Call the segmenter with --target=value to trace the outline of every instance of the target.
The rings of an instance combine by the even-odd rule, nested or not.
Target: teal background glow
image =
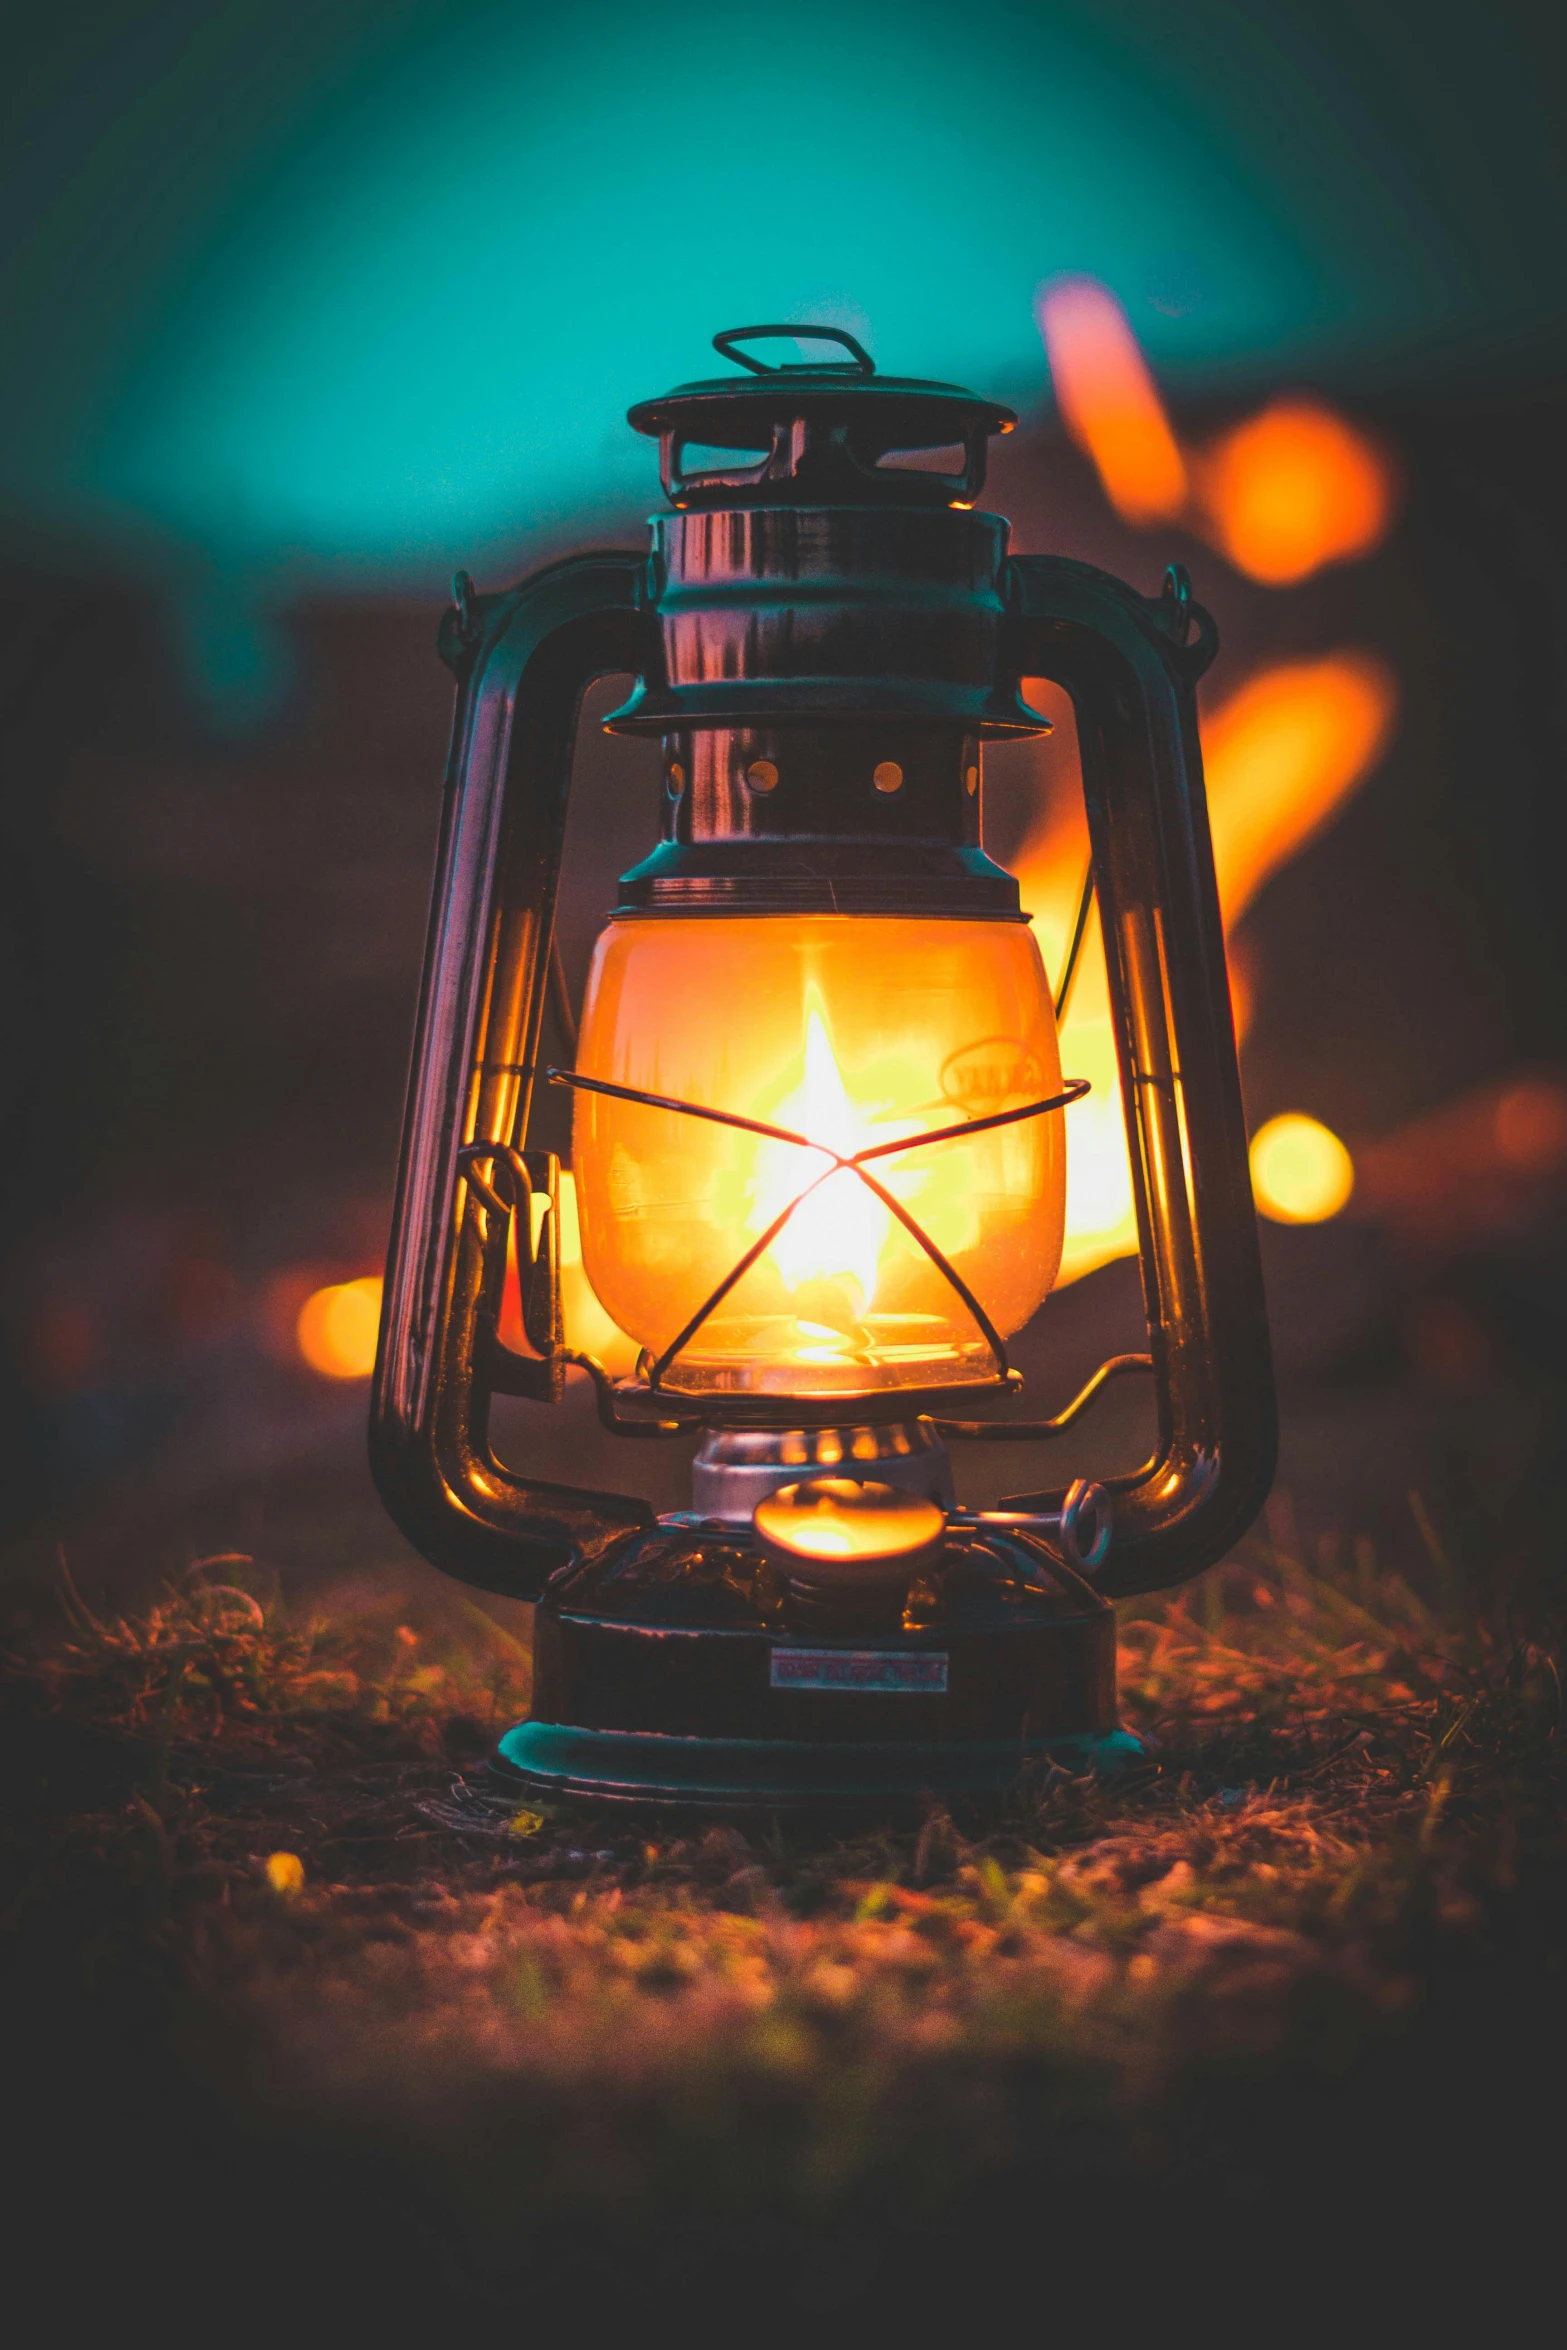
[[[801,0],[783,12],[597,0],[569,9],[468,0],[336,0],[309,8],[230,4],[88,7],[57,27],[34,24],[9,90],[2,293],[11,357],[1,399],[0,500],[14,527],[90,545],[166,576],[201,614],[197,659],[243,678],[258,660],[244,613],[300,585],[432,587],[456,563],[518,562],[574,534],[621,526],[656,496],[651,453],[622,423],[629,401],[708,368],[714,327],[801,314],[853,327],[888,370],[955,377],[1034,409],[1049,399],[1031,297],[1057,271],[1086,270],[1114,286],[1175,396],[1303,376],[1328,381],[1476,366],[1545,367],[1561,353],[1563,175],[1545,109],[1549,35],[1523,13],[1326,0],[1314,7],[999,4],[983,14],[934,0]]]

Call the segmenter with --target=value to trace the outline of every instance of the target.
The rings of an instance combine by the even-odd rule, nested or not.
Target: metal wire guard
[[[911,1235],[961,1299],[991,1350],[999,1381],[1007,1381],[1010,1366],[1002,1338],[966,1282],[904,1206],[866,1170],[868,1162],[1019,1122],[1068,1106],[1091,1090],[1089,1080],[1071,1079],[1055,1097],[925,1133],[875,1145],[847,1156],[812,1138],[755,1119],[551,1067],[545,1072],[550,1083],[728,1126],[767,1139],[809,1150],[833,1162],[797,1194],[723,1279],[671,1343],[648,1367],[649,1388],[657,1389],[666,1371],[715,1309],[775,1241],[796,1209],[833,1174],[845,1170],[853,1172]]]

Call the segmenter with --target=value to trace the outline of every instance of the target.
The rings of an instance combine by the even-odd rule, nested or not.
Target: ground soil
[[[54,2315],[34,2339],[68,2339],[68,2315],[153,2311],[164,2337],[330,2328],[338,2338],[524,2312],[619,2323],[708,2308],[754,2337],[841,2315],[899,2323],[1188,2322],[1263,2289],[1278,2332],[1321,2296],[1329,2314],[1497,2309],[1524,2293],[1559,2206],[1567,1849],[1562,1830],[1563,1700],[1552,1642],[1437,1608],[1368,1557],[1313,1573],[1259,1541],[1192,1594],[1122,1623],[1124,1716],[1149,1741],[1145,1762],[1109,1784],[1047,1771],[990,1818],[930,1817],[897,1831],[670,1822],[522,1805],[486,1768],[494,1732],[526,1707],[527,1650],[480,1614],[351,1596],[308,1622],[249,1584],[247,1561],[206,1561],[135,1616],[109,1618],[68,1581],[12,1659],[3,1716],[9,1808],[4,1926],[15,2241],[9,2269]]]

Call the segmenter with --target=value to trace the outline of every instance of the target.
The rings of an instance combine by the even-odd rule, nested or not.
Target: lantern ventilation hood
[[[796,325],[728,329],[713,340],[745,373],[687,385],[629,411],[633,426],[660,441],[662,483],[674,510],[653,517],[650,579],[662,642],[662,660],[644,666],[632,698],[605,722],[611,731],[679,737],[711,728],[755,734],[742,767],[774,760],[769,728],[868,725],[943,729],[950,740],[1044,733],[1049,722],[1026,703],[1003,652],[1008,524],[998,515],[975,512],[991,434],[1012,429],[1013,412],[952,385],[879,376],[855,337],[836,327]],[[787,337],[827,343],[850,354],[827,365],[773,367],[744,355],[741,344]],[[906,751],[889,743],[871,763],[904,766]],[[890,460],[934,454],[937,470]],[[950,453],[961,452],[961,470],[945,470]]]
[[[746,372],[737,376],[693,381],[631,408],[627,419],[636,430],[660,441],[663,487],[676,507],[742,503],[793,504],[840,500],[926,506],[971,506],[984,484],[988,439],[1015,429],[1016,412],[958,386],[931,380],[878,376],[874,362],[852,334],[832,326],[768,324],[727,330],[713,337],[715,348]],[[757,358],[742,346],[784,340],[837,345],[847,356],[840,361],[777,364]],[[887,464],[892,456],[961,448],[964,464],[959,472]],[[701,446],[713,452],[756,453],[751,463],[687,465],[687,453]]]

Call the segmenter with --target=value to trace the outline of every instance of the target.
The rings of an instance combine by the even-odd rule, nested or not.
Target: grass
[[[246,2226],[292,2233],[314,2262],[377,2275],[397,2274],[399,2308],[568,2293],[733,2292],[771,2272],[779,2311],[911,2310],[1024,2243],[1069,2258],[1106,2226],[1256,2238],[1270,2215],[1332,2190],[1341,2216],[1399,2193],[1429,2218],[1460,2178],[1470,2207],[1504,2176],[1561,2051],[1563,1705],[1556,1648],[1451,1604],[1438,1605],[1360,1548],[1311,1563],[1258,1539],[1191,1591],[1129,1613],[1121,1628],[1124,1717],[1150,1740],[1146,1764],[1110,1786],[1056,1772],[1018,1791],[1002,1817],[835,1838],[771,1824],[690,1831],[518,1804],[489,1787],[483,1750],[526,1701],[526,1655],[487,1617],[452,1602],[428,1622],[384,1599],[298,1623],[237,1557],[206,1561],[134,1617],[90,1608],[62,1574],[59,1620],[12,1672],[9,1740],[33,1799],[10,1833],[13,1881],[4,1927],[14,1972],[55,2034],[42,2089],[167,2108],[163,2157],[194,2198],[239,2179]],[[232,2241],[231,2197],[205,2218],[208,2242]]]

